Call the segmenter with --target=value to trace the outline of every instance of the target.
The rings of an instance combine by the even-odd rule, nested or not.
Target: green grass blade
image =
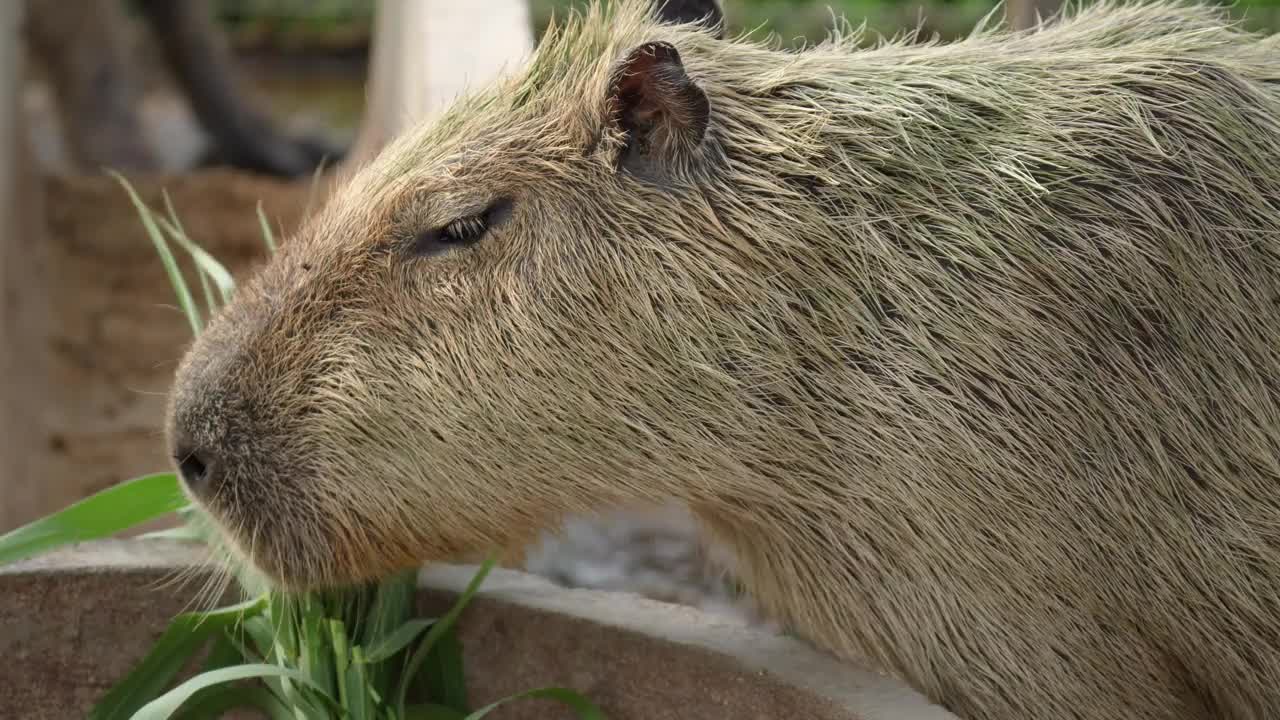
[[[193,249],[195,244],[190,242],[180,228],[175,226],[172,222],[163,218],[157,218],[156,222],[161,229],[180,245],[184,247],[195,262],[197,267],[197,276],[200,282],[201,290],[205,300],[208,316],[211,317],[219,309],[219,301],[213,294],[208,273],[201,268]],[[225,303],[226,297],[224,293],[223,302]]]
[[[336,686],[338,675],[335,669],[337,662],[335,655],[326,651],[326,637],[323,631],[323,618],[315,617],[314,621],[316,628],[316,639],[314,648],[308,647],[306,652],[312,657],[312,664],[309,670],[312,677],[325,692],[333,695]]]
[[[165,688],[177,675],[190,659],[204,647],[208,638],[208,633],[195,628],[189,620],[175,619],[157,641],[147,655],[127,676],[117,683],[102,697],[89,714],[89,720],[127,720],[141,707]]]
[[[276,593],[272,593],[270,606],[271,616],[270,628],[272,645],[272,657],[275,664],[284,667],[298,667],[301,663],[307,639],[301,626],[301,609],[297,603]],[[290,677],[281,676],[277,678],[282,691],[282,696],[288,704],[296,707],[308,705],[303,686],[296,685]],[[303,596],[303,602],[309,600],[309,596]]]
[[[360,628],[359,644],[366,647],[372,647],[379,644],[390,634],[398,629],[406,622],[413,618],[417,584],[417,570],[410,570],[393,575],[382,580],[377,584],[368,611]]]
[[[187,502],[174,473],[159,473],[129,480],[96,493],[59,511],[0,536],[0,566],[69,544],[107,537],[140,524],[162,517],[183,507]]]
[[[371,601],[359,629],[359,644],[370,653],[414,616],[418,573],[415,569],[390,576],[377,584]],[[389,662],[384,658],[378,661],[370,660],[365,670],[372,687],[389,697],[394,693],[392,684],[403,661]]]
[[[346,689],[344,695],[346,699],[344,707],[350,715],[351,720],[375,720],[374,716],[375,710],[369,692],[368,678],[363,670],[368,666],[364,663],[360,647],[351,647],[351,654],[352,662],[346,666],[340,682],[344,682]]]
[[[463,670],[462,645],[457,636],[457,628],[450,628],[447,632],[443,633],[432,649],[423,665],[423,670],[419,674],[420,685],[424,687],[425,692],[424,696],[439,704],[464,713],[470,711],[467,698],[465,678]]]
[[[171,199],[167,192],[162,189],[162,196],[169,216],[168,219],[161,217],[156,218],[157,224],[175,240],[185,247],[189,255],[196,259],[189,246],[194,245],[189,239],[173,207]],[[207,313],[211,316],[217,310],[218,306],[211,289],[208,276],[200,267],[197,260],[197,274],[206,304]]]
[[[252,618],[260,616],[266,608],[265,598],[255,598],[208,611],[185,614],[191,616],[203,623],[214,623],[223,627],[227,627],[245,622]]]
[[[198,336],[202,327],[202,321],[176,260],[155,220],[152,212],[142,201],[128,181],[116,171],[109,171],[125,189],[138,212],[147,233],[152,240],[178,297],[179,304],[191,325],[194,334]]]
[[[370,663],[382,663],[401,651],[411,643],[424,631],[430,627],[438,620],[432,619],[416,619],[408,621],[391,633],[387,635],[367,652],[366,661]]]
[[[101,698],[89,714],[89,720],[124,720],[130,717],[150,699],[164,689],[194,655],[206,645],[211,636],[220,635],[246,617],[261,611],[263,604],[259,602],[246,602],[202,613],[184,613],[175,617],[145,657]]]
[[[490,557],[482,565],[451,609],[439,620],[433,624],[407,664],[404,675],[401,679],[396,709],[403,716],[408,691],[432,646],[441,636],[452,628],[462,611],[472,598],[495,563],[494,558]]]
[[[572,708],[581,720],[605,720],[605,716],[599,708],[579,694],[571,690],[563,688],[549,687],[516,694],[494,702],[466,716],[463,720],[480,720],[497,708],[517,700],[526,699],[547,699],[557,701]]]
[[[292,711],[269,690],[261,686],[218,686],[206,689],[184,704],[176,716],[180,720],[219,720],[231,710],[249,708],[258,709],[271,720],[295,720]]]
[[[271,720],[291,720],[292,712],[279,698],[278,686],[263,687],[259,686],[216,686],[200,692],[182,706],[178,715],[181,720],[217,720],[233,709],[254,708],[262,712]],[[254,656],[236,640],[233,628],[226,628],[215,636],[210,651],[200,670],[209,671],[254,662]]]
[[[160,224],[179,245],[190,255],[198,270],[212,280],[218,289],[224,304],[229,301],[235,287],[235,280],[225,266],[190,238],[174,212],[166,192],[164,196],[170,216],[169,220],[160,217]]]
[[[299,684],[312,687],[310,679],[300,670],[265,664],[245,664],[202,673],[191,678],[142,707],[132,716],[132,720],[167,720],[186,702],[201,690],[234,681],[268,677],[278,677],[287,678]],[[317,695],[333,703],[332,698],[317,691]]]
[[[314,207],[314,203],[323,173],[326,168],[326,162],[327,158],[323,158],[317,165],[313,172],[309,187],[306,201],[303,212],[302,217],[310,217],[312,211]]]
[[[269,615],[272,642],[275,647],[274,652],[281,661],[287,660],[294,661],[300,654],[300,630],[298,602],[287,597],[275,590],[269,593]]]
[[[257,213],[263,236],[264,242],[270,255],[276,253],[276,243],[270,225],[263,209],[261,201],[257,203]]]
[[[247,619],[238,627],[254,646],[250,647],[239,637],[233,636],[229,638],[239,650],[246,663],[265,663],[278,662],[273,653],[275,649],[270,621],[263,614]],[[279,697],[287,697],[281,678],[263,678],[262,682],[268,686]]]
[[[255,648],[261,656],[264,661],[269,661],[273,656],[273,652],[275,647],[273,630],[270,621],[264,615],[246,620],[241,627],[253,643]]]
[[[345,675],[350,659],[347,637],[343,623],[335,619],[329,619],[325,625],[328,631],[327,638],[319,631],[322,620],[318,617],[307,618],[315,622],[317,630],[313,646],[307,649],[318,658],[323,657],[326,682],[331,682],[336,686],[338,699],[345,709],[350,707],[345,680]],[[326,644],[330,647],[331,652],[324,652]],[[313,677],[318,673],[313,673]]]
[[[238,646],[232,642],[231,637],[227,629],[214,635],[209,652],[202,666],[202,671],[214,670],[247,662],[251,659],[245,657]]]

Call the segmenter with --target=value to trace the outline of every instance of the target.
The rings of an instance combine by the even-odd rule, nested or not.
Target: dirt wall
[[[34,214],[39,198],[39,187],[30,187],[21,182],[31,164],[24,137],[20,104],[21,82],[24,72],[25,49],[21,32],[25,2],[0,4],[0,340],[8,339],[9,298],[12,293],[9,277],[13,275],[20,239],[36,225]],[[16,501],[5,492],[4,480],[21,472],[19,452],[28,442],[21,419],[24,413],[11,392],[0,398],[0,468],[0,531],[4,531],[7,509]],[[14,349],[11,343],[0,341],[0,378],[8,378],[14,376]]]
[[[110,176],[50,177],[39,183],[43,195],[32,228],[8,241],[4,339],[10,365],[2,397],[8,428],[21,442],[11,442],[0,481],[0,533],[122,480],[170,467],[162,440],[163,401],[176,364],[191,337],[190,327],[178,308],[162,264],[123,188]],[[189,235],[240,277],[266,255],[255,208],[260,199],[271,221],[286,232],[297,225],[306,204],[311,182],[286,183],[225,171],[210,171],[178,176],[129,178],[150,206],[163,209],[162,188],[167,191]]]

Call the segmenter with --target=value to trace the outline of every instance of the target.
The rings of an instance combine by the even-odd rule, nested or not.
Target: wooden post
[[[17,171],[19,94],[22,82],[23,46],[21,29],[25,2],[0,3],[0,217],[4,218],[6,233],[12,232],[12,216],[15,209],[13,199]]]
[[[481,3],[450,0],[380,0],[376,10],[365,112],[357,138],[345,165],[352,169],[370,160],[386,143],[412,125],[435,116],[468,86],[481,85],[499,76],[505,69],[516,69],[534,48],[528,0],[487,0]]]
[[[28,423],[22,422],[26,404],[21,379],[14,376],[24,371],[16,357],[22,350],[13,347],[12,317],[14,310],[9,301],[11,285],[8,279],[21,270],[13,265],[21,260],[22,235],[34,226],[31,210],[23,200],[38,191],[23,171],[28,162],[20,118],[20,95],[23,84],[25,47],[22,30],[25,1],[0,2],[0,378],[3,382],[0,386],[0,533],[12,527],[30,502],[31,487],[26,476],[26,448],[33,434]]]
[[[1047,19],[1057,12],[1062,4],[1062,0],[1006,0],[1006,18],[1009,26],[1015,30],[1025,30],[1034,27],[1039,20]]]

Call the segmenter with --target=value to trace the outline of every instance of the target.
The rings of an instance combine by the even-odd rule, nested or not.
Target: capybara
[[[242,289],[195,343],[177,373],[168,425],[173,453],[191,493],[225,531],[235,553],[287,588],[301,589],[364,580],[412,565],[523,544],[568,514],[636,503],[687,503],[764,609],[805,639],[847,660],[876,663],[967,720],[1264,718],[1280,716],[1280,39],[1242,33],[1218,9],[1165,3],[1091,4],[1027,34],[985,28],[956,43],[889,41],[865,49],[849,29],[799,53],[654,19],[647,3],[626,0],[576,14],[545,37],[528,66],[459,100],[440,120],[400,138],[350,180]]]

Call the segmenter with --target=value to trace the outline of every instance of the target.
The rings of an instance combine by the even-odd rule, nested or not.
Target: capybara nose
[[[207,450],[180,446],[180,450],[175,452],[174,459],[177,464],[181,479],[190,492],[202,499],[212,492],[214,485],[214,476],[217,471],[217,464],[215,460]]]

